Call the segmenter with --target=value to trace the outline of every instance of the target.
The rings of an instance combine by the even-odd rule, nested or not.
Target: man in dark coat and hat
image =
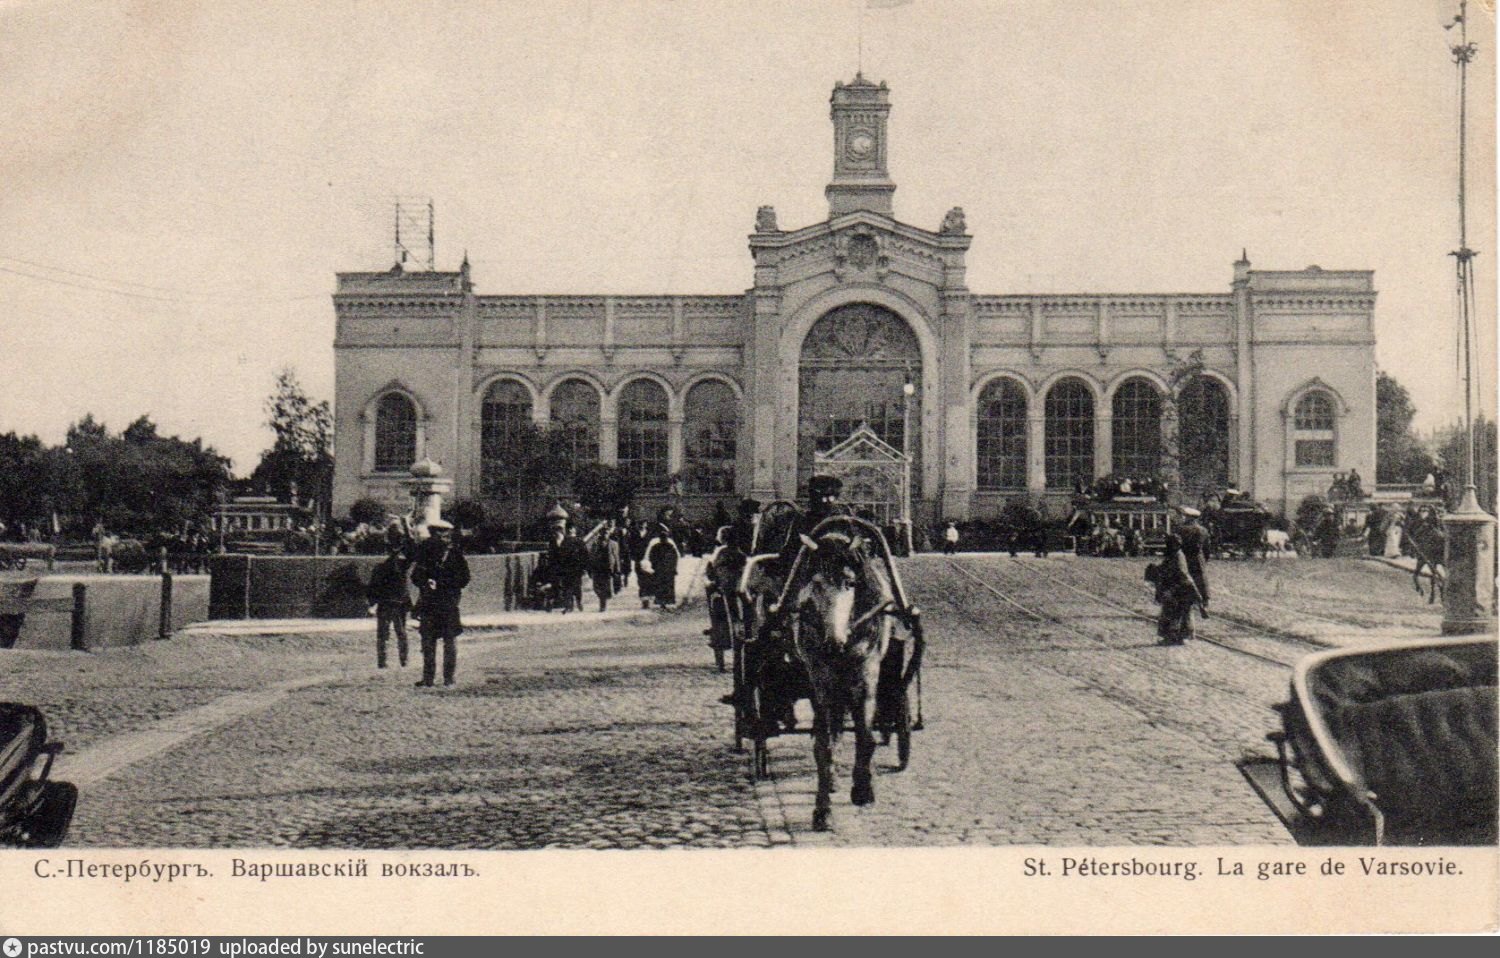
[[[446,687],[454,684],[456,668],[456,638],[462,631],[459,608],[461,593],[470,581],[470,571],[462,552],[452,536],[453,526],[446,521],[438,520],[428,524],[429,537],[418,544],[410,578],[419,591],[418,608],[423,658],[423,678],[417,682],[417,686],[430,687],[434,684],[438,642],[443,645],[443,680]]]

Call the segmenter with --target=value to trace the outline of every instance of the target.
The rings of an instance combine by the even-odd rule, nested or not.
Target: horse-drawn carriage
[[[1266,736],[1277,748],[1276,758],[1249,758],[1239,764],[1248,781],[1299,841],[1305,844],[1446,845],[1495,844],[1497,833],[1496,641],[1490,640],[1440,639],[1400,643],[1374,649],[1344,649],[1310,655],[1295,667],[1289,700],[1277,707],[1283,726]]]
[[[77,799],[77,788],[71,783],[52,781],[49,776],[54,760],[64,747],[60,742],[48,741],[47,724],[40,710],[32,706],[15,703],[0,703],[0,844],[17,847],[55,847],[61,844],[71,823]]]
[[[1269,549],[1268,534],[1272,516],[1261,504],[1248,499],[1237,499],[1205,513],[1205,523],[1210,534],[1210,548],[1214,558],[1230,557],[1243,558],[1256,557],[1264,559]]]
[[[1078,507],[1068,524],[1069,532],[1073,537],[1075,551],[1081,555],[1118,556],[1161,552],[1167,535],[1177,521],[1172,508],[1154,497],[1125,495],[1117,495],[1107,500],[1092,500]]]
[[[844,730],[856,735],[853,802],[862,805],[874,801],[870,764],[877,734],[883,744],[896,743],[898,771],[909,763],[912,732],[922,728],[920,669],[924,646],[920,613],[908,600],[886,539],[876,525],[854,517],[833,515],[801,535],[802,515],[792,502],[774,502],[760,511],[749,553],[723,545],[709,564],[710,644],[727,646],[732,658],[733,688],[726,700],[734,706],[734,736],[737,750],[749,743],[751,776],[758,779],[769,775],[769,739],[788,734],[812,734],[820,787],[814,828],[829,827],[833,743]],[[812,704],[812,723],[798,716],[796,706],[805,699]]]

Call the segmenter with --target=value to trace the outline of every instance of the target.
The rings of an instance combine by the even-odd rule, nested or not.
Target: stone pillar
[[[602,465],[615,466],[618,462],[618,419],[613,416],[608,417],[601,417],[599,435],[599,460]]]
[[[427,526],[441,517],[443,497],[452,490],[452,481],[443,475],[442,467],[431,459],[423,458],[411,466],[411,478],[401,481],[413,498],[412,521],[420,536],[425,536]]]
[[[1027,488],[1029,493],[1036,495],[1044,493],[1046,488],[1045,465],[1045,415],[1030,415],[1027,420],[1028,428],[1027,459]]]
[[[1256,388],[1253,358],[1253,313],[1250,289],[1251,278],[1248,258],[1244,253],[1234,265],[1233,298],[1234,305],[1236,374],[1235,378],[1237,406],[1231,409],[1232,434],[1236,439],[1230,443],[1234,458],[1229,467],[1231,475],[1237,477],[1237,487],[1259,497],[1264,494],[1253,490],[1256,481],[1254,425],[1256,418]]]
[[[775,284],[776,268],[756,264],[756,289],[750,294],[751,324],[745,335],[750,345],[747,367],[746,411],[751,431],[750,495],[767,503],[777,497],[777,459],[788,454],[795,461],[796,449],[780,450],[777,443],[778,419],[782,388],[779,326],[780,294]]]
[[[928,397],[939,398],[929,385],[936,377],[941,379],[940,408],[942,412],[941,433],[942,443],[938,450],[940,471],[927,466],[926,473],[941,475],[942,516],[962,521],[969,518],[972,490],[970,465],[973,460],[973,441],[970,410],[971,354],[969,327],[969,297],[967,289],[954,285],[944,290],[942,315],[940,319],[940,370],[923,370],[924,405]]]
[[[1441,631],[1448,636],[1492,632],[1495,628],[1496,523],[1494,518],[1474,504],[1472,490],[1468,490],[1458,511],[1445,517],[1444,522],[1447,538],[1445,565],[1447,574],[1444,592],[1444,614]]]
[[[682,471],[685,464],[684,419],[679,417],[669,418],[668,425],[668,470],[670,474],[676,474]]]
[[[1100,400],[1095,414],[1094,427],[1094,478],[1101,478],[1112,472],[1112,409],[1107,405],[1105,400]]]

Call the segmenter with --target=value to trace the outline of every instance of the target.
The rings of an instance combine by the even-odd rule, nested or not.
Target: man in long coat
[[[1197,591],[1200,608],[1205,616],[1210,598],[1209,587],[1206,578],[1206,565],[1208,561],[1209,537],[1207,530],[1200,524],[1201,512],[1193,507],[1181,507],[1180,511],[1184,521],[1176,531],[1181,544],[1182,555]]]
[[[428,688],[434,685],[438,642],[443,645],[443,678],[445,687],[454,685],[456,669],[456,638],[462,631],[459,606],[462,591],[470,581],[470,570],[458,544],[453,540],[451,523],[439,520],[428,525],[429,537],[418,544],[410,578],[419,591],[418,608],[423,659],[423,678],[415,684]]]

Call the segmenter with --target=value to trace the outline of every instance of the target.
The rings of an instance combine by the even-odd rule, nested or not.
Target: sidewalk
[[[462,620],[466,633],[532,631],[592,626],[607,623],[637,623],[651,621],[662,613],[662,609],[640,609],[637,591],[633,584],[609,601],[612,607],[605,612],[587,611],[569,613],[523,610],[499,613],[463,614]],[[179,635],[266,636],[301,634],[374,634],[375,617],[371,615],[360,618],[240,619],[203,621],[178,629]],[[702,560],[689,556],[680,561],[677,579],[678,608],[701,599],[703,581],[699,571]],[[585,591],[585,609],[595,602],[593,593]]]

